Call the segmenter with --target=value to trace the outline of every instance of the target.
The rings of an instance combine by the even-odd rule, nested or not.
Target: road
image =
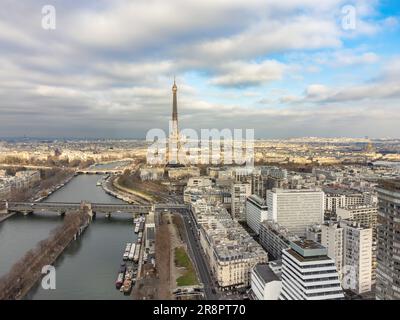
[[[188,248],[197,268],[200,280],[203,284],[204,288],[204,292],[207,300],[218,300],[219,296],[216,291],[213,282],[210,269],[208,264],[201,250],[200,245],[197,234],[197,230],[196,225],[193,218],[188,209],[181,209],[179,210],[174,210],[174,212],[179,213],[183,219],[186,232],[187,236]]]

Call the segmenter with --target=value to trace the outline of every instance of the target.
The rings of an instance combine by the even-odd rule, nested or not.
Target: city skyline
[[[144,138],[150,128],[166,129],[171,107],[170,84],[175,73],[180,86],[180,121],[182,128],[253,128],[257,138],[285,138],[311,136],[332,137],[398,137],[400,60],[398,54],[399,11],[394,1],[325,1],[319,4],[308,0],[301,0],[290,3],[252,0],[248,2],[232,1],[198,3],[178,0],[167,4],[156,1],[150,6],[140,1],[118,1],[111,3],[104,1],[90,1],[74,6],[61,2],[54,4],[56,12],[56,30],[42,29],[42,6],[33,1],[24,1],[23,5],[6,1],[7,10],[2,13],[0,26],[2,99],[0,125],[0,137],[31,137]],[[355,28],[345,29],[342,21],[346,16],[346,5],[355,9]]]
[[[0,177],[0,303],[15,300],[97,300],[101,301],[124,300],[134,306],[124,314],[149,313],[150,317],[208,318],[221,316],[254,318],[274,300],[337,300],[346,301],[400,300],[400,5],[394,0],[152,0],[22,1],[0,0]],[[278,305],[281,315],[287,308]]]

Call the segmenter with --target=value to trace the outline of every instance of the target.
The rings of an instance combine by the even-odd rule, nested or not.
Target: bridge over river
[[[134,214],[138,213],[142,214],[146,214],[151,210],[162,210],[185,209],[189,207],[184,204],[170,204],[166,203],[146,204],[122,204],[92,203],[85,201],[81,201],[80,203],[60,202],[5,202],[3,206],[8,211],[3,213],[18,212],[28,214],[36,212],[47,213],[53,213],[64,214],[68,212],[79,210],[84,205],[89,207],[94,214],[101,213],[108,215],[114,214],[125,213]]]

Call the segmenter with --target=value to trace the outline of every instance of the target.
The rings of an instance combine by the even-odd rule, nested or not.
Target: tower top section
[[[177,87],[175,79],[175,76],[174,78],[174,82],[172,87],[172,91],[175,92],[177,91]]]
[[[177,125],[178,116],[177,105],[177,88],[175,78],[174,76],[174,83],[172,87],[173,97],[173,103],[172,120],[175,121],[176,121],[176,127]]]

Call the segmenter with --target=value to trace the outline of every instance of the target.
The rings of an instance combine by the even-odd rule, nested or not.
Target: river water
[[[80,238],[67,248],[55,264],[56,272],[56,290],[44,290],[39,283],[28,295],[26,299],[130,299],[117,290],[114,285],[122,258],[126,242],[136,241],[136,236],[133,231],[131,215],[114,214],[110,219],[98,215]],[[0,224],[0,276],[8,272],[12,265],[23,256],[26,251],[32,248],[41,240],[47,238],[51,230],[62,223],[62,218],[54,214],[38,213],[33,215],[25,216],[18,214]],[[79,175],[73,179],[65,186],[46,199],[47,202],[79,202],[83,200],[100,203],[122,203],[122,201],[105,193],[101,187],[96,186],[96,182],[100,179],[101,175]]]

